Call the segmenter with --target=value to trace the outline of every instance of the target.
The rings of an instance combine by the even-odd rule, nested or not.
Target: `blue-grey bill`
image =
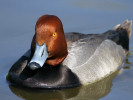
[[[39,68],[43,66],[48,56],[47,47],[45,42],[43,45],[39,46],[37,42],[36,44],[36,47],[35,52],[31,60],[28,64],[28,67],[32,70],[38,69]]]

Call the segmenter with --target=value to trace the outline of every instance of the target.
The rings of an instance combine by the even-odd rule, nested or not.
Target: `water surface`
[[[21,1],[15,0],[1,0],[0,3],[0,47],[1,45],[0,52],[0,65],[1,63],[0,70],[0,97],[4,100],[19,100],[26,99],[30,100],[30,99],[34,100],[38,99],[43,100],[63,100],[61,99],[68,100],[95,100],[99,99],[104,100],[119,100],[117,99],[126,100],[131,100],[133,97],[133,35],[131,36],[130,43],[130,53],[125,62],[123,66],[119,71],[108,77],[96,83],[81,87],[71,89],[59,90],[31,90],[23,88],[11,86],[6,82],[6,76],[10,68],[15,61],[29,49],[32,37],[34,34],[34,30],[35,24],[37,20],[41,15],[46,14],[53,14],[58,16],[62,21],[64,28],[64,32],[71,32],[94,33],[100,33],[104,32],[109,29],[111,29],[117,24],[122,23],[125,19],[133,20],[133,0],[99,0],[101,1],[95,0],[58,0],[54,1],[46,0],[25,0]]]

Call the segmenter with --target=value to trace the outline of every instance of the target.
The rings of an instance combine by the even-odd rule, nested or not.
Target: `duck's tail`
[[[115,26],[113,30],[120,31],[124,31],[125,30],[128,36],[129,39],[131,37],[132,27],[132,20],[128,21],[129,20],[125,20],[122,24],[119,24]]]
[[[121,24],[116,25],[113,30],[116,31],[114,32],[118,34],[118,40],[115,42],[120,45],[127,51],[129,50],[129,38],[131,37],[132,27],[132,20],[130,21],[127,20],[125,21]]]

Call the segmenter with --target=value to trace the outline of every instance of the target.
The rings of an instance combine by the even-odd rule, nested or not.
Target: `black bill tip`
[[[35,70],[39,68],[41,68],[41,66],[39,64],[35,62],[32,62],[28,64],[28,66],[31,70]]]

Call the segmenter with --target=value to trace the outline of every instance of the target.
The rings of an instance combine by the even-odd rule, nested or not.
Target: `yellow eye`
[[[56,35],[56,31],[54,34],[53,32],[53,37],[57,36]]]

